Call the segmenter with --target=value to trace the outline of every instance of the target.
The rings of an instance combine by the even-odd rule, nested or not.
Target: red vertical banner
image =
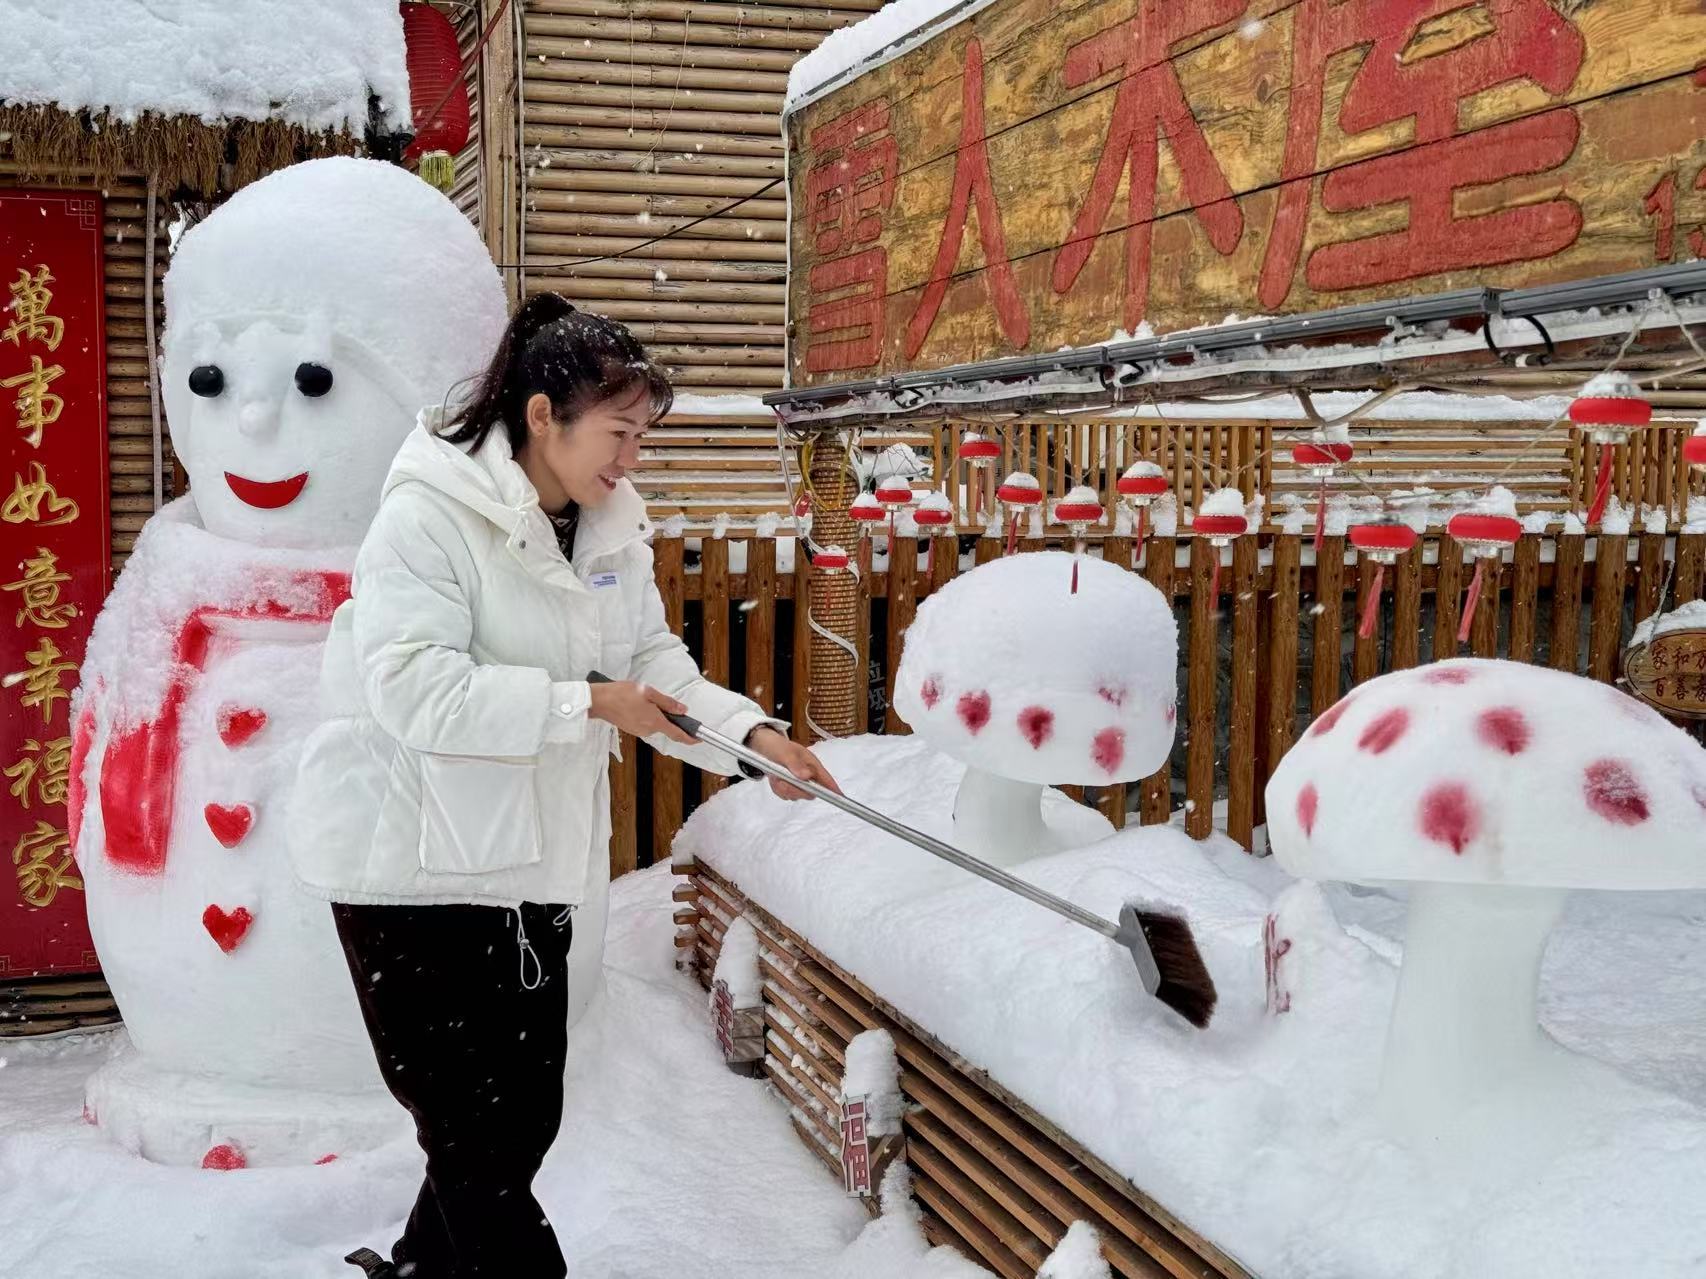
[[[59,191],[0,191],[0,421],[5,461],[0,471],[0,779],[0,978],[93,970],[97,967],[85,911],[83,887],[70,847],[67,813],[72,732],[69,708],[93,620],[110,586],[102,200],[92,193]]]

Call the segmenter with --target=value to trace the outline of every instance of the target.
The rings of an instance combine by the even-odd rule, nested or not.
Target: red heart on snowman
[[[218,905],[210,905],[205,909],[202,919],[204,927],[223,952],[230,953],[239,945],[254,920],[252,913],[244,906],[228,912]]]
[[[226,747],[234,749],[244,745],[263,729],[269,721],[266,713],[258,709],[241,707],[235,704],[227,703],[219,708],[217,715],[217,730]]]
[[[255,811],[251,806],[244,804],[226,806],[209,803],[204,810],[204,817],[215,838],[227,849],[235,848],[249,833],[254,823]]]

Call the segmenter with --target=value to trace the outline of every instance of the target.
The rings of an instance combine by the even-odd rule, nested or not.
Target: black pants
[[[412,1114],[427,1161],[425,1181],[391,1259],[411,1279],[559,1279],[567,1270],[554,1233],[530,1186],[561,1123],[567,1029],[567,961],[573,927],[565,907],[529,903],[516,910],[484,906],[333,906],[336,925],[384,1080],[395,1098]],[[518,945],[518,915],[528,947]]]

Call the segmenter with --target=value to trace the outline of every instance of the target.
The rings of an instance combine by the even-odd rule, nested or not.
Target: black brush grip
[[[688,715],[669,712],[659,708],[662,715],[677,727],[696,740],[700,739],[701,722]],[[614,683],[611,678],[595,670],[588,673],[585,680],[590,684]]]

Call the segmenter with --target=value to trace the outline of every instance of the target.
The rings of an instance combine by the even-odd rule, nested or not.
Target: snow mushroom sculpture
[[[1609,686],[1571,674],[1519,663],[1467,658],[1374,678],[1321,715],[1285,758],[1266,789],[1270,843],[1281,866],[1303,879],[1409,885],[1408,929],[1381,1084],[1381,1108],[1392,1125],[1423,1135],[1450,1130],[1472,1103],[1496,1095],[1535,1095],[1567,1059],[1536,1022],[1536,996],[1545,941],[1571,889],[1691,889],[1706,886],[1706,752],[1647,706]]]
[[[126,1024],[130,1048],[104,1065],[87,1084],[87,1112],[113,1140],[154,1160],[221,1168],[300,1162],[357,1150],[396,1135],[400,1117],[380,1081],[328,906],[297,886],[288,854],[288,809],[302,743],[317,725],[322,644],[393,457],[424,405],[437,405],[490,358],[506,319],[503,287],[479,236],[448,199],[402,169],[378,162],[337,157],[293,166],[248,186],[183,236],[165,280],[164,394],[173,444],[191,477],[191,491],[150,518],[90,640],[75,717],[70,820],[96,947]]]
[[[1173,743],[1176,699],[1177,625],[1159,591],[1137,575],[1097,558],[1083,558],[1077,594],[1064,590],[1072,558],[1058,551],[1011,556],[982,565],[927,598],[907,634],[895,686],[896,712],[934,747],[968,764],[954,806],[955,840],[967,851],[998,864],[1012,864],[1060,846],[1042,819],[1042,790],[1052,784],[1104,785],[1149,776],[1167,759]]]

